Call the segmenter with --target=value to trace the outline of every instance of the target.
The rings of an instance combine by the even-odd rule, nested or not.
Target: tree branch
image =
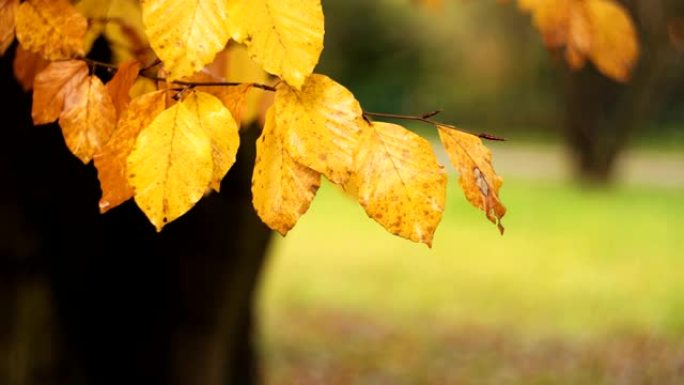
[[[363,114],[366,119],[373,117],[388,118],[393,119],[414,121],[418,121],[438,126],[446,127],[462,131],[467,132],[452,125],[443,123],[430,119],[430,118],[435,116],[441,112],[441,109],[419,115],[409,115],[386,113],[364,111]],[[481,133],[477,134],[471,133],[474,135],[484,139],[495,141],[504,141],[506,139],[486,133]]]

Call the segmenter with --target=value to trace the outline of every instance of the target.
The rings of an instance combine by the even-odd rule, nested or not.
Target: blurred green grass
[[[275,240],[261,293],[260,303],[267,345],[289,332],[281,325],[292,324],[292,317],[312,309],[363,315],[369,319],[388,320],[397,325],[475,325],[534,336],[592,337],[618,332],[668,336],[676,339],[684,335],[684,189],[641,186],[620,186],[607,189],[587,189],[569,183],[516,180],[507,180],[500,195],[510,210],[504,220],[507,230],[502,238],[481,212],[469,206],[458,187],[456,176],[451,174],[448,189],[448,203],[432,249],[392,236],[367,217],[358,204],[332,185],[324,184],[309,211],[287,237]]]

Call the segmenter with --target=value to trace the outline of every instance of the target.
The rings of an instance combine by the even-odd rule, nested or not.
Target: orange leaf
[[[90,76],[85,79],[67,95],[64,105],[64,110],[60,116],[59,121],[66,143],[72,153],[78,157],[82,162],[87,164],[92,158],[94,154],[102,148],[111,136],[116,124],[116,111],[105,86],[96,76]]]
[[[87,19],[77,11],[68,0],[30,0],[21,4],[16,14],[16,34],[19,41],[25,49],[42,54],[46,59],[51,60],[69,59],[75,56],[84,54],[84,40],[88,24]]]
[[[140,68],[140,62],[133,60],[121,64],[113,78],[108,82],[106,86],[117,112],[117,116],[120,116],[130,101],[130,97],[129,93],[138,76]]]
[[[134,98],[123,112],[116,128],[109,141],[94,157],[94,164],[97,170],[102,192],[102,196],[99,203],[100,211],[103,213],[110,209],[119,205],[133,196],[133,188],[129,185],[126,173],[127,158],[132,151],[139,133],[153,121],[155,117],[165,109],[165,91],[156,91]]]
[[[44,59],[38,54],[26,50],[19,45],[18,45],[15,52],[15,56],[13,64],[13,68],[15,77],[24,90],[24,91],[28,91],[32,89],[34,84],[34,80],[37,74],[47,67],[49,63],[48,61]]]
[[[245,108],[246,100],[249,90],[252,88],[252,84],[241,84],[243,85],[228,87],[219,87],[222,89],[215,93],[214,93],[231,112],[239,128],[243,113]]]
[[[506,209],[499,199],[498,193],[503,181],[495,172],[492,165],[492,156],[490,150],[484,146],[480,138],[476,136],[462,132],[456,129],[443,126],[438,126],[439,135],[452,164],[460,174],[459,182],[468,200],[475,206],[485,211],[487,218],[497,225],[502,235],[504,230],[500,220],[506,214]]]
[[[65,97],[77,86],[83,81],[88,74],[88,70],[87,65],[82,61],[76,60],[51,63],[35,77],[33,98],[32,113],[33,123],[37,125],[50,123],[58,119],[64,107]]]
[[[0,0],[0,57],[4,54],[14,40],[15,34],[15,13],[19,4],[19,0]]]

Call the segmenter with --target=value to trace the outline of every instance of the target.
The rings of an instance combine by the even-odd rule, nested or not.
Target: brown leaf
[[[488,219],[497,225],[502,235],[504,230],[500,220],[505,215],[506,210],[499,198],[498,193],[503,181],[495,172],[492,165],[492,156],[490,150],[484,146],[480,138],[449,127],[438,126],[439,135],[452,164],[460,174],[459,181],[468,201],[485,212]]]
[[[64,110],[60,116],[59,122],[65,141],[71,152],[79,158],[82,162],[87,164],[92,158],[94,154],[104,146],[111,136],[114,130],[116,122],[116,111],[105,85],[95,76],[89,76],[76,86],[72,92],[68,93],[64,105]]]
[[[15,34],[15,13],[19,4],[19,0],[0,0],[0,56],[4,55],[4,54],[14,40]]]
[[[88,74],[88,67],[83,61],[77,60],[71,60],[51,63],[35,77],[33,98],[32,113],[33,123],[37,125],[50,123],[58,119],[64,107],[65,97],[77,86],[85,79]]]
[[[28,0],[20,5],[16,14],[16,34],[21,45],[28,50],[42,54],[45,58],[52,61],[72,58],[76,55],[84,55],[84,40],[88,24],[87,19],[77,11],[68,0]]]
[[[126,173],[127,158],[132,151],[139,133],[153,121],[165,108],[165,91],[156,91],[134,98],[123,112],[115,130],[107,144],[94,156],[94,164],[97,170],[102,192],[102,196],[99,203],[100,212],[103,213],[133,197],[133,188],[129,185]]]
[[[25,92],[32,89],[36,75],[48,66],[49,62],[40,55],[26,50],[20,45],[18,45],[15,52],[15,56],[13,64],[13,69],[15,77]]]
[[[140,64],[137,60],[132,60],[121,64],[113,78],[108,82],[106,86],[116,110],[118,116],[120,116],[127,106],[130,101],[130,97],[129,93],[139,74]]]

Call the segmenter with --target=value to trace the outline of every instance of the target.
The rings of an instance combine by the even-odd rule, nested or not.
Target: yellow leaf
[[[298,220],[308,209],[315,195],[320,184],[320,174],[296,162],[284,148],[284,132],[274,119],[274,111],[273,107],[266,112],[266,122],[262,133],[256,144],[257,150],[256,160],[252,180],[253,205],[262,221],[272,229],[284,235],[293,228]]]
[[[116,124],[116,111],[105,85],[95,76],[89,76],[73,89],[73,91],[67,94],[63,111],[59,118],[59,124],[62,130],[65,141],[71,152],[79,158],[82,162],[87,164],[92,158],[94,154],[102,148],[111,136]]]
[[[565,57],[571,69],[578,70],[584,66],[587,56],[590,54],[592,42],[592,28],[588,19],[585,9],[580,3],[576,3],[570,10],[568,25],[567,44],[565,52]]]
[[[50,61],[71,58],[75,56],[84,54],[84,39],[88,24],[87,19],[76,10],[68,0],[29,0],[20,5],[15,17],[17,38],[23,47],[33,52],[37,52]]]
[[[178,0],[149,0],[143,2],[143,20],[150,43],[155,52],[163,62],[170,80],[175,80],[188,76],[201,69],[213,60],[215,55],[224,48],[230,36],[226,0],[198,0],[194,1]]]
[[[502,235],[504,230],[500,221],[507,211],[499,199],[498,194],[502,184],[502,178],[497,175],[492,166],[492,156],[490,150],[484,146],[480,138],[446,126],[438,126],[439,135],[452,164],[460,174],[459,181],[468,201],[485,212],[488,219],[497,225]]]
[[[58,119],[64,107],[65,97],[88,76],[88,67],[83,61],[75,60],[51,63],[35,77],[34,84],[32,111],[33,123],[37,125],[50,123]]]
[[[566,44],[567,40],[568,28],[570,11],[574,4],[578,0],[518,0],[519,7],[523,10],[530,12],[532,16],[533,23],[540,32],[547,47],[552,48],[557,48]]]
[[[226,87],[215,87],[215,91],[211,93],[220,99],[223,104],[229,109],[238,127],[240,126],[247,101],[247,97],[250,89],[253,87],[248,83],[242,85]]]
[[[398,125],[379,122],[374,122],[369,130],[364,133],[355,162],[355,172],[349,183],[355,187],[347,190],[356,193],[358,199],[368,215],[392,233],[416,242],[421,242],[431,246],[434,232],[441,219],[446,195],[446,175],[442,166],[437,163],[431,146],[428,141]]]
[[[41,55],[25,50],[19,45],[18,45],[15,52],[15,56],[13,64],[13,69],[15,77],[25,92],[32,89],[36,75],[46,68],[49,63]]]
[[[206,92],[193,92],[182,102],[197,118],[197,122],[210,138],[212,147],[213,167],[212,177],[210,187],[218,192],[220,189],[220,183],[224,176],[234,163],[239,145],[239,138],[238,127],[230,111],[222,103],[219,99]]]
[[[111,97],[117,112],[117,117],[121,114],[130,101],[130,91],[134,84],[138,76],[140,68],[140,62],[133,60],[121,64],[113,78],[106,85],[108,91]]]
[[[141,130],[149,125],[166,107],[164,91],[157,91],[135,97],[124,111],[111,138],[106,144],[94,157],[94,164],[97,170],[102,192],[102,196],[99,203],[100,211],[103,213],[133,197],[133,190],[129,185],[126,170],[127,159],[133,149],[137,138]]]
[[[324,18],[320,0],[234,0],[229,3],[230,22],[233,29],[232,38],[238,42],[246,44],[251,57],[268,72],[280,77],[293,87],[299,89],[316,66],[323,48]]]
[[[14,40],[15,34],[15,12],[19,5],[19,0],[0,0],[0,56],[4,55],[4,54]]]
[[[152,80],[147,78],[139,77],[134,83],[129,92],[129,97],[134,98],[143,95],[147,93],[153,92],[158,90],[156,82]]]
[[[294,159],[300,163],[321,173],[337,184],[342,184],[349,178],[353,165],[354,155],[359,145],[359,141],[364,130],[368,128],[368,123],[363,119],[361,107],[351,92],[326,76],[315,74],[308,78],[300,91],[281,82],[277,88],[275,104],[275,115],[276,123],[285,133],[285,146]]]
[[[627,11],[619,4],[611,0],[586,0],[584,4],[591,27],[592,25],[591,59],[600,72],[617,81],[623,82],[627,81],[639,55],[639,49],[635,27]]]
[[[184,214],[200,200],[212,181],[213,169],[212,145],[210,136],[202,126],[201,117],[187,106],[185,102],[179,102],[160,113],[156,117],[138,136],[134,148],[128,158],[126,169],[130,186],[134,189],[134,196],[137,204],[159,232],[168,223]]]

